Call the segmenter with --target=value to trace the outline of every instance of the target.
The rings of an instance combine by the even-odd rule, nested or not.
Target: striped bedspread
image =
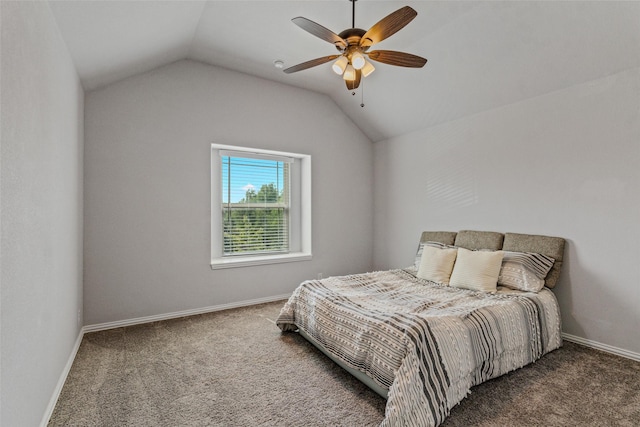
[[[528,364],[561,345],[559,308],[553,292],[545,288],[538,293],[524,293],[499,287],[497,294],[491,294],[443,286],[417,278],[413,269],[385,271],[307,281],[299,286],[282,309],[276,323],[284,331],[303,330],[346,364],[365,373],[381,386],[389,390],[383,426],[437,426],[445,419],[451,408],[461,401],[473,386]]]

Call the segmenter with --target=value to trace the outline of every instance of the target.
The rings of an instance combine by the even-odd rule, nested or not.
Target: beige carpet
[[[283,303],[278,302],[173,320],[92,333],[85,336],[49,424],[55,426],[359,426],[379,425],[384,416],[385,401],[341,369],[295,333],[282,334],[273,322]],[[469,396],[455,408],[443,426],[611,426],[640,426],[640,363],[571,344],[566,342],[563,348],[547,355],[534,364],[474,388]]]

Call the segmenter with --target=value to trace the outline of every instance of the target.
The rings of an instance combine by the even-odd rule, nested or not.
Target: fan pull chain
[[[365,105],[364,102],[364,79],[362,79],[361,86],[361,103],[360,105],[363,109]]]

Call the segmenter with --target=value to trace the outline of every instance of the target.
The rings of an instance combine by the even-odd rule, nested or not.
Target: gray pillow
[[[504,251],[504,255],[498,280],[498,284],[504,286],[514,289],[530,292],[538,292],[545,286],[545,279],[554,264],[554,258],[542,254],[508,251]]]
[[[543,254],[551,257],[555,260],[554,265],[545,279],[545,285],[550,288],[554,287],[560,274],[560,270],[563,262],[565,239],[557,237],[538,235],[521,234],[517,233],[505,233],[503,249],[507,251],[530,252]]]

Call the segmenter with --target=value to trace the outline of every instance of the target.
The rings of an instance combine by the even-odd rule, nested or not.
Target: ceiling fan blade
[[[348,90],[354,90],[358,88],[360,84],[361,80],[361,70],[355,70],[355,74],[356,74],[355,80],[345,80],[346,85]]]
[[[303,63],[298,64],[283,70],[285,74],[290,74],[299,71],[303,70],[319,65],[323,64],[339,57],[341,55],[333,55],[329,56],[323,57],[307,61]]]
[[[338,47],[342,50],[346,48],[347,42],[339,36],[330,30],[315,22],[303,17],[297,17],[292,19],[292,22],[297,25],[304,30],[328,42],[333,44]]]
[[[422,68],[428,60],[419,56],[407,53],[387,50],[375,50],[368,53],[369,58],[372,60],[396,66],[416,68]]]
[[[367,31],[362,37],[360,41],[360,47],[369,47],[391,36],[404,27],[417,16],[417,12],[409,6],[406,6],[390,14],[378,22]]]

